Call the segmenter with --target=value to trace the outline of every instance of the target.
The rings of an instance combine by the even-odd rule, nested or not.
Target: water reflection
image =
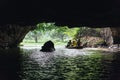
[[[116,52],[102,51],[94,50],[96,51],[90,50],[79,50],[65,49],[59,48],[54,52],[47,53],[38,51],[41,49],[20,49],[18,48],[16,49],[0,50],[0,80],[120,80],[120,56],[119,52]]]
[[[57,51],[50,53],[41,52],[37,49],[35,49],[29,52],[24,52],[25,58],[23,60],[23,64],[22,68],[23,74],[22,72],[21,78],[27,80],[62,80],[110,80],[111,76],[111,72],[113,70],[111,69],[112,65],[111,66],[113,59],[113,54],[111,53],[104,52],[104,54],[103,55],[101,51],[79,50],[72,50],[59,48]]]

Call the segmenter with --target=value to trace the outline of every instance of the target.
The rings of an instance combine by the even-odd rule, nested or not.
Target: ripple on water
[[[101,59],[106,58],[105,56],[103,57],[99,55],[91,56],[92,57],[85,56],[93,53],[94,52],[90,50],[92,49],[68,49],[62,47],[56,48],[56,51],[52,52],[41,52],[40,49],[32,49],[32,53],[27,56],[31,59],[26,60],[28,59],[25,58],[25,59],[23,67],[24,68],[23,71],[24,72],[23,77],[25,74],[25,80],[31,80],[26,78],[35,78],[35,80],[79,80],[83,80],[82,78],[88,78],[84,80],[99,80],[99,77],[103,76],[104,78],[103,74],[106,74],[105,77],[106,78],[110,77],[109,76],[109,66],[111,69],[111,65],[110,60],[112,60],[111,57],[107,56],[107,59],[103,60]],[[59,77],[62,76],[64,76],[62,77],[67,79],[62,79]],[[70,79],[73,78],[77,78],[78,76],[78,79]],[[27,63],[27,62],[31,62],[32,63]],[[60,79],[56,79],[56,78],[60,78]],[[107,80],[109,79],[104,79]],[[104,60],[104,64],[103,62]],[[95,63],[97,64],[94,64]],[[107,76],[109,77],[106,77]]]
[[[40,49],[35,49],[30,56],[30,58],[38,62],[38,64],[43,65],[43,67],[46,63],[50,62],[49,63],[53,61],[54,58],[61,57],[75,57],[79,55],[83,55],[81,56],[85,55],[89,55],[91,52],[88,51],[83,49],[72,49],[60,48],[56,48],[56,51],[52,52],[41,52]]]

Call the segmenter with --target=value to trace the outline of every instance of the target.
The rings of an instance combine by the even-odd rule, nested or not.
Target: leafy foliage
[[[41,23],[37,24],[37,25],[36,29],[30,32],[26,35],[25,40],[27,40],[32,39],[30,40],[34,39],[36,43],[40,41],[44,42],[43,41],[51,40],[52,39],[54,41],[61,41],[62,42],[67,40],[70,39],[74,38],[75,34],[77,34],[77,30],[80,28],[68,28],[68,26],[56,26],[55,23]]]
[[[55,44],[56,42],[60,42],[64,43],[69,41],[70,40],[76,40],[80,38],[81,38],[81,40],[82,44],[89,43],[87,46],[96,46],[96,44],[101,43],[104,41],[100,38],[98,37],[101,37],[101,33],[100,35],[101,29],[99,28],[94,28],[84,27],[68,28],[68,26],[56,26],[55,23],[40,23],[35,26],[37,26],[35,30],[32,31],[27,34],[24,40],[24,42],[26,41],[30,41],[38,43],[38,42],[43,43],[49,40],[52,40]]]

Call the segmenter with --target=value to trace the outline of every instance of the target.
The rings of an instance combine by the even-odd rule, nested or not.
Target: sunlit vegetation
[[[27,46],[34,45],[41,45],[46,42],[46,41],[51,40],[56,44],[54,45],[66,45],[69,40],[74,40],[81,39],[81,41],[83,44],[88,43],[89,45],[90,46],[91,46],[103,43],[104,41],[105,40],[100,37],[102,37],[101,34],[101,29],[99,28],[82,27],[78,27],[70,28],[67,26],[58,26],[54,24],[56,23],[40,23],[36,25],[36,29],[33,30],[28,33],[25,37],[22,43],[22,45],[29,45]]]
[[[65,44],[69,39],[73,39],[75,35],[76,35],[78,30],[80,29],[78,28],[68,28],[68,26],[56,26],[55,23],[40,23],[38,24],[37,25],[37,26],[35,30],[31,31],[26,35],[25,39],[24,39],[22,44],[27,44],[27,45],[31,44],[42,43],[46,42],[48,40],[52,40],[54,43],[59,45],[60,44]]]

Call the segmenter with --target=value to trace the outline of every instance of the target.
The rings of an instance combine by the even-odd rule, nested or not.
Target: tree
[[[66,37],[66,34],[65,33],[68,29],[68,27],[66,26],[63,27],[61,26],[57,28],[56,27],[55,32],[55,33],[51,36],[55,38],[55,37],[61,39],[59,40],[64,41],[64,37]]]
[[[77,34],[80,29],[81,28],[76,27],[78,28],[69,28],[65,31],[67,32],[64,32],[65,34],[72,38],[75,38],[75,34],[76,36]]]
[[[33,38],[31,39],[35,39],[34,40],[37,44],[39,38],[42,42],[43,42],[47,40],[51,40],[50,39],[54,40],[65,41],[66,38],[67,40],[73,38],[74,38],[74,37],[77,32],[78,29],[79,31],[79,28],[68,28],[68,26],[56,26],[55,23],[40,23],[36,25],[36,29],[30,32],[27,36],[29,36]],[[26,38],[28,39],[30,37]]]
[[[36,44],[37,42],[38,44],[38,32],[39,31],[35,30],[33,32],[34,35],[33,36]]]
[[[36,29],[32,31],[32,36],[37,44],[38,41],[38,36],[39,36],[45,35],[46,32],[52,30],[54,27],[55,29],[55,23],[40,23],[36,25]]]

